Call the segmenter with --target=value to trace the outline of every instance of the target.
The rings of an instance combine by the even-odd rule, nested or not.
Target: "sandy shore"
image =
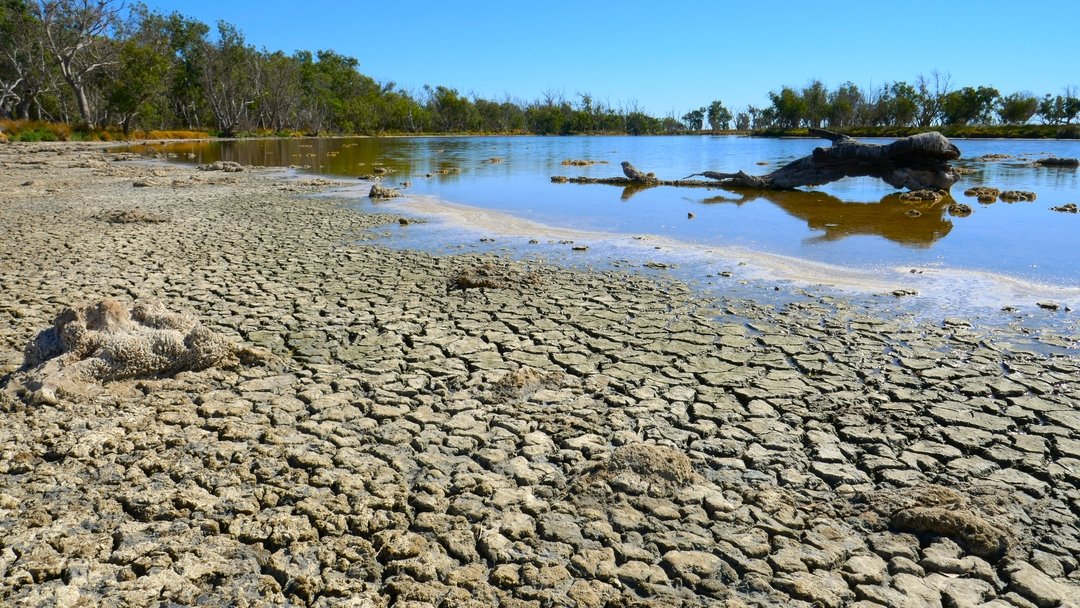
[[[301,196],[329,188],[320,180],[290,179],[278,171],[211,172],[122,161],[84,146],[0,145],[0,373],[6,374],[0,416],[0,605],[413,606],[1078,606],[1080,590],[1080,359],[1074,354],[1045,355],[1012,346],[1028,338],[954,319],[927,325],[883,316],[835,298],[808,299],[780,310],[744,299],[702,300],[677,281],[613,273],[589,273],[474,256],[442,257],[381,247],[373,236],[402,230],[396,216],[356,213],[332,199]],[[25,345],[66,307],[102,299],[157,299],[241,344],[271,350],[276,359],[155,379],[108,382],[87,397],[35,404],[14,396]],[[496,269],[503,282],[492,288],[452,288],[477,266]],[[137,208],[166,222],[109,223],[103,213]],[[1073,337],[1046,335],[1043,342],[1069,346]]]

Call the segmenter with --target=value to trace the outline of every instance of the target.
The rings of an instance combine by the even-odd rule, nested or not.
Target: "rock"
[[[664,446],[641,443],[633,443],[616,448],[609,459],[603,466],[604,476],[616,476],[627,473],[638,476],[650,483],[669,484],[676,486],[685,486],[694,480],[694,472],[689,459],[683,452]]]
[[[1011,588],[1041,608],[1049,608],[1066,605],[1077,605],[1076,602],[1080,602],[1080,587],[1058,582],[1026,562],[1018,562],[1007,566],[1006,572]]]
[[[379,184],[373,184],[369,190],[368,197],[373,200],[382,200],[394,198],[402,196],[401,192],[396,189],[389,187],[385,187]]]
[[[973,211],[970,206],[962,203],[953,203],[946,209],[951,216],[958,217],[967,217],[971,215]]]
[[[244,167],[238,163],[233,161],[216,161],[210,164],[198,165],[197,170],[206,171],[240,172],[244,170]]]
[[[236,362],[235,356],[243,353],[232,341],[206,328],[192,316],[170,312],[155,300],[138,301],[129,307],[119,301],[107,299],[93,304],[65,309],[54,321],[52,327],[41,332],[25,349],[23,369],[12,384],[19,387],[35,401],[53,402],[59,396],[77,397],[85,396],[93,383],[125,379],[168,377],[187,370],[199,371],[216,365]]]
[[[1049,208],[1053,211],[1076,214],[1078,211],[1078,207],[1076,203],[1067,203],[1060,206],[1056,206]]]
[[[1047,157],[1035,161],[1034,164],[1042,166],[1067,167],[1076,167],[1080,166],[1080,159],[1075,158],[1057,157]]]
[[[870,584],[875,585],[881,585],[888,573],[887,563],[880,557],[872,554],[852,556],[843,565],[843,577],[852,585]]]
[[[543,284],[543,280],[540,274],[533,272],[521,272],[511,266],[487,261],[469,267],[462,270],[450,279],[447,284],[449,290],[460,290],[480,288],[489,289],[521,288],[532,287]]]
[[[949,537],[959,543],[974,555],[993,561],[1000,558],[1008,547],[1008,536],[1003,532],[970,510],[941,507],[914,507],[898,511],[891,517],[890,526],[897,530],[918,533],[926,533]]]
[[[93,217],[114,224],[151,223],[149,224],[163,223],[167,220],[155,214],[137,208],[129,210],[112,210]]]
[[[964,191],[965,196],[976,197],[980,203],[992,203],[996,201],[1001,192],[1000,189],[988,187],[974,187]]]
[[[725,563],[723,559],[711,553],[700,551],[682,551],[675,550],[666,552],[662,559],[662,564],[672,577],[681,579],[691,586],[695,586],[703,579],[716,578]]]
[[[419,556],[424,553],[428,546],[426,539],[418,534],[404,531],[391,530],[377,534],[375,538],[376,546],[379,552],[378,556],[383,561],[401,560]]]
[[[836,573],[824,570],[817,570],[811,573],[799,572],[790,573],[779,576],[773,580],[773,585],[796,599],[802,600],[826,608],[840,608],[855,599],[855,595],[840,575]]]
[[[943,199],[945,192],[937,190],[922,189],[903,193],[899,196],[900,200],[911,202],[911,201],[936,203]]]
[[[663,584],[668,582],[668,577],[662,568],[656,565],[648,564],[641,561],[631,560],[623,564],[617,569],[616,574],[619,579],[633,586],[640,586],[644,584]]]
[[[1035,193],[1028,191],[1010,190],[1008,191],[1003,191],[999,196],[1000,200],[1006,202],[1033,201],[1037,198]]]

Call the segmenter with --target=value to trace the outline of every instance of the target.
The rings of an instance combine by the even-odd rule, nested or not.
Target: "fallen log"
[[[601,178],[569,178],[561,176],[552,177],[552,182],[595,183],[630,186],[722,187],[779,190],[788,190],[803,186],[817,186],[847,177],[869,176],[878,178],[895,187],[913,190],[949,190],[961,177],[948,163],[960,157],[959,149],[938,132],[929,132],[902,138],[888,144],[867,144],[845,135],[821,129],[810,129],[810,133],[831,141],[832,146],[815,148],[810,155],[794,161],[770,173],[758,176],[743,172],[727,173],[708,171],[693,174],[678,180],[663,180],[635,168],[628,162],[622,162],[625,177]],[[704,180],[690,179],[698,176],[708,178]]]

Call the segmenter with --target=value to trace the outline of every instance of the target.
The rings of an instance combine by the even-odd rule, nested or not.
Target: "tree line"
[[[919,76],[914,83],[893,82],[865,91],[849,81],[832,90],[816,79],[801,88],[786,86],[769,94],[770,105],[733,112],[718,100],[682,115],[657,117],[647,114],[635,102],[611,104],[585,92],[568,99],[560,92],[547,92],[534,101],[487,99],[438,84],[408,91],[391,82],[378,82],[360,72],[358,60],[330,50],[285,52],[258,49],[247,43],[240,29],[222,20],[212,27],[180,13],[163,14],[116,0],[0,0],[0,118],[61,122],[88,129],[118,124],[126,134],[133,128],[165,130],[201,128],[227,137],[244,131],[317,133],[508,133],[563,134],[612,133],[647,134],[713,130],[859,126],[928,127],[933,125],[1022,124],[1037,119],[1046,124],[1072,124],[1080,113],[1080,100],[1072,87],[1062,95],[1037,97],[1027,92],[1004,94],[989,86],[951,88],[947,75]]]

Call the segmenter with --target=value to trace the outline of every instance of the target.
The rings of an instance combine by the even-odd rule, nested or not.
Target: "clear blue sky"
[[[149,7],[166,13],[177,11],[212,25],[222,19],[239,27],[250,45],[285,51],[330,49],[357,58],[362,72],[381,82],[391,81],[416,93],[424,84],[443,85],[486,98],[532,100],[552,91],[576,101],[579,91],[616,106],[634,104],[653,115],[681,114],[719,98],[735,112],[749,105],[768,106],[768,92],[786,85],[801,87],[815,77],[831,89],[848,79],[864,89],[937,71],[951,76],[952,87],[992,85],[1005,94],[1020,91],[1060,94],[1065,86],[1080,85],[1080,57],[1075,34],[1080,24],[1080,0],[1044,0],[1040,2],[935,0],[883,1],[640,1],[544,0],[537,2],[484,2],[469,0],[348,2],[325,0],[147,0]]]

